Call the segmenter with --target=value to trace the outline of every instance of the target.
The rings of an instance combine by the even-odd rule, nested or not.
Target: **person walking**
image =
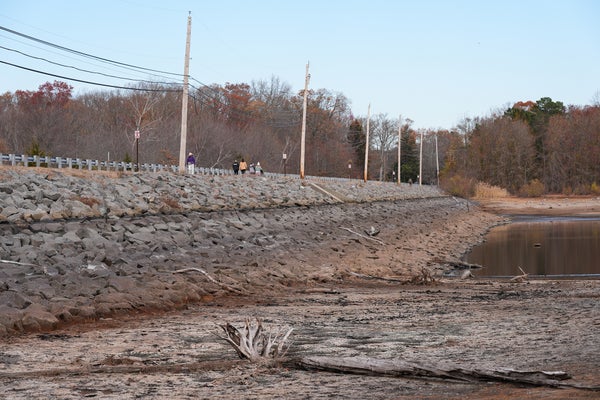
[[[192,175],[195,173],[195,165],[196,161],[194,156],[192,152],[191,151],[188,155],[186,162],[187,168],[187,172]]]
[[[255,165],[256,174],[259,175],[263,175],[264,172],[261,166],[260,162],[257,162],[256,167]]]
[[[246,171],[248,167],[247,164],[243,158],[242,157],[240,164],[239,163],[239,168],[241,172],[242,175],[245,174]]]
[[[237,160],[235,160],[232,165],[233,171],[235,175],[238,175],[239,173],[240,166]]]

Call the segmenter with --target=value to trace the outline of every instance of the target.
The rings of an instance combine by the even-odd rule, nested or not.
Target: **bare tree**
[[[534,140],[526,124],[518,120],[513,120],[507,117],[500,118],[491,118],[480,120],[473,134],[470,146],[470,153],[471,165],[476,174],[478,180],[505,188],[513,192],[529,181],[529,171],[533,168],[535,155]]]
[[[377,114],[372,119],[370,124],[372,128],[372,142],[374,149],[378,152],[379,158],[379,180],[381,181],[385,180],[386,172],[390,163],[390,158],[394,155],[390,153],[394,146],[397,146],[398,140],[398,131],[399,121],[390,119],[388,118],[387,114]]]
[[[568,116],[553,116],[549,125],[547,142],[549,157],[548,166],[551,179],[547,181],[548,190],[555,192],[562,192],[566,194],[588,194],[595,191],[592,187],[597,187],[600,174],[600,106],[584,107],[585,108],[573,107],[569,110]]]

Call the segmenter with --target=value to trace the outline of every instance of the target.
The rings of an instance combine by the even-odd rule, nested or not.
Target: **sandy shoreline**
[[[555,196],[546,196],[548,197],[530,199],[526,198],[512,198],[478,199],[477,201],[481,206],[484,211],[500,214],[511,215],[536,215],[559,216],[600,216],[600,196],[573,197]]]

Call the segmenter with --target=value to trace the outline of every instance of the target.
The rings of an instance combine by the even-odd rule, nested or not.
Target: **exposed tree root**
[[[294,328],[280,328],[274,332],[264,330],[260,319],[256,319],[256,324],[252,324],[250,320],[246,319],[244,328],[240,330],[229,323],[220,326],[223,330],[226,336],[216,335],[231,345],[237,351],[239,358],[255,361],[262,360],[268,358],[275,359],[283,357],[289,348],[289,344],[284,350],[285,343],[289,336],[292,332]]]

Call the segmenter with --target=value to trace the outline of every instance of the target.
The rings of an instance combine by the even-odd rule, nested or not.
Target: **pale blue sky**
[[[115,61],[178,74],[183,74],[186,28],[188,11],[192,12],[192,29],[190,75],[204,84],[244,83],[276,77],[297,92],[303,88],[306,62],[310,62],[311,88],[343,93],[347,97],[355,116],[366,116],[369,103],[373,114],[386,114],[391,118],[403,117],[412,119],[416,128],[451,128],[466,117],[486,116],[515,102],[550,97],[567,105],[588,105],[600,99],[600,0],[498,1],[307,0],[303,1],[270,0],[168,1],[139,0],[119,1],[3,0],[0,4],[0,26],[62,46]],[[78,57],[0,30],[0,47],[0,61],[79,79],[118,85],[129,82],[65,68],[27,57],[13,50],[85,69],[146,80],[149,76]],[[0,63],[0,92],[37,89],[40,84],[57,79]],[[90,86],[67,80],[79,94]]]

